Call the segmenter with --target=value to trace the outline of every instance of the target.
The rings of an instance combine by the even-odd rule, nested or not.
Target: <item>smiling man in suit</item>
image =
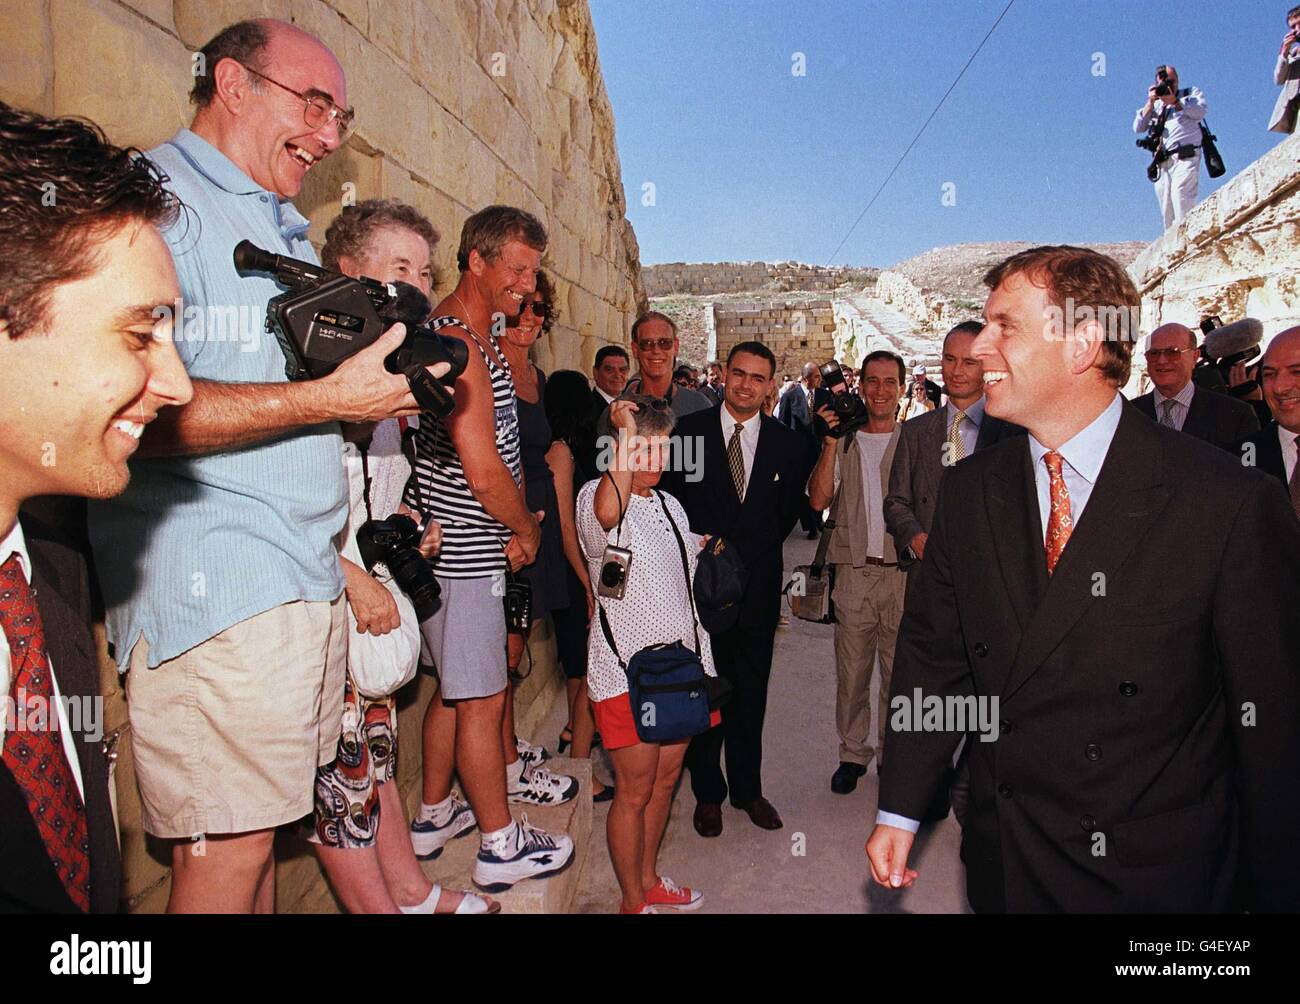
[[[1242,441],[1235,449],[1244,464],[1256,466],[1261,470],[1279,479],[1286,489],[1296,516],[1300,519],[1300,327],[1294,327],[1277,334],[1269,344],[1260,364],[1260,385],[1273,419],[1260,431]]]
[[[117,912],[120,892],[120,862],[108,787],[108,765],[95,730],[103,721],[85,561],[66,539],[18,510],[22,503],[41,494],[104,498],[120,493],[130,479],[127,464],[146,425],[164,405],[184,405],[193,393],[171,338],[170,309],[180,295],[171,257],[157,227],[174,219],[178,208],[150,163],[108,143],[97,129],[81,120],[45,118],[0,105],[0,294],[0,398],[7,406],[0,452],[0,757],[0,912]]]
[[[982,365],[972,354],[973,343],[984,327],[980,321],[965,321],[952,328],[944,338],[941,366],[948,404],[902,424],[900,441],[894,456],[884,508],[887,531],[893,536],[901,568],[908,572],[908,590],[912,588],[924,550],[938,495],[940,481],[945,470],[964,458],[1023,430],[986,413]]]
[[[694,533],[724,537],[740,554],[748,579],[735,626],[710,636],[717,672],[734,686],[732,698],[722,709],[722,724],[693,740],[686,759],[697,804],[693,823],[702,836],[717,836],[722,830],[721,804],[727,796],[762,829],[777,829],[783,825],[778,812],[763,795],[761,775],[762,734],[775,633],[780,611],[783,570],[783,543],[807,503],[808,450],[801,437],[761,411],[775,376],[776,361],[771,351],[758,341],[736,344],[727,358],[723,405],[680,418],[673,435],[703,443],[702,477],[693,481],[678,469],[665,476],[662,484],[682,502]],[[719,757],[725,745],[726,779]]]
[[[1198,353],[1195,334],[1183,324],[1171,323],[1156,328],[1150,335],[1145,356],[1153,390],[1134,399],[1133,404],[1147,416],[1167,426],[1202,440],[1225,448],[1258,430],[1259,423],[1250,405],[1224,394],[1197,386],[1192,377]]]
[[[920,715],[892,716],[876,826],[867,846],[873,877],[893,889],[917,881],[907,863],[917,823],[962,735],[956,709],[963,700],[999,724],[971,742],[971,799],[962,834],[969,900],[979,912],[1194,912],[1300,910],[1300,873],[1293,858],[1300,841],[1300,806],[1293,789],[1300,772],[1300,620],[1300,532],[1278,481],[1201,442],[1146,420],[1117,393],[1128,377],[1139,296],[1123,268],[1111,259],[1077,247],[1039,247],[1011,257],[989,273],[986,324],[973,349],[983,364],[988,413],[1024,426],[1030,435],[1006,440],[946,471],[917,592],[901,627],[890,702],[938,699],[955,713],[936,727],[911,729]]]

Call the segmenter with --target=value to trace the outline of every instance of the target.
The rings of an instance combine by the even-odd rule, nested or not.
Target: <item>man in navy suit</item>
[[[96,128],[80,120],[46,118],[0,105],[0,276],[0,399],[6,403],[5,434],[0,439],[0,781],[0,912],[110,913],[118,911],[121,885],[118,843],[109,795],[108,763],[101,748],[102,710],[85,561],[57,532],[18,511],[21,504],[40,494],[104,498],[119,494],[129,482],[128,459],[160,407],[188,403],[193,390],[173,344],[169,310],[180,294],[171,256],[157,228],[176,218],[177,204],[150,163],[108,143]],[[57,191],[57,211],[44,198],[46,191]]]
[[[805,487],[811,466],[804,439],[761,411],[775,375],[776,361],[770,350],[759,342],[743,342],[732,348],[727,361],[723,405],[682,417],[674,428],[674,436],[698,438],[704,449],[701,476],[695,481],[678,470],[664,476],[663,485],[681,501],[694,533],[721,536],[737,550],[746,568],[747,584],[735,626],[710,636],[717,672],[734,686],[732,698],[722,709],[722,724],[693,740],[686,758],[696,799],[695,828],[704,836],[717,836],[722,830],[721,804],[727,796],[762,829],[781,828],[780,814],[763,795],[761,775],[762,733],[775,633],[780,611],[783,570],[783,542],[807,505]],[[719,761],[725,745],[726,778]]]
[[[962,834],[968,898],[977,912],[1293,912],[1300,907],[1300,805],[1293,792],[1300,769],[1300,679],[1295,670],[1300,644],[1300,530],[1277,480],[1242,465],[1226,452],[1148,420],[1117,393],[1128,380],[1139,296],[1124,267],[1092,250],[1060,246],[1022,251],[989,272],[985,327],[972,349],[982,362],[988,413],[1027,429],[947,469],[914,596],[903,615],[892,683],[890,730],[875,829],[867,847],[874,879],[887,888],[907,887],[918,877],[909,864],[915,831],[963,733],[970,734],[970,799]],[[947,711],[918,722],[921,702]],[[1076,311],[1061,338],[1060,310]]]

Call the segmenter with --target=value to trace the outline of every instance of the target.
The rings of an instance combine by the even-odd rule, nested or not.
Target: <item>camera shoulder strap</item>
[[[371,510],[371,497],[370,492],[372,480],[368,468],[368,449],[370,441],[354,443],[359,452],[361,460],[363,473],[363,498],[368,522],[374,519]]]
[[[620,667],[625,671],[627,670],[627,665],[623,660],[617,648],[603,605],[597,596],[596,600],[601,628],[606,640]]]
[[[670,511],[667,508],[663,493],[657,489],[653,489],[668,522],[678,545],[692,617],[692,626],[694,634],[695,650],[696,656],[700,655],[701,650],[698,632],[698,620],[693,595],[693,590],[689,570],[688,559],[684,541]]]

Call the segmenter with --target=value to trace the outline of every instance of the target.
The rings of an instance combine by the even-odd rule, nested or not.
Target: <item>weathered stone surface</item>
[[[51,42],[47,3],[30,2],[15,5],[5,12],[4,57],[0,61],[0,91],[12,105],[47,114],[53,110],[52,80],[53,62],[50,58]]]
[[[1300,296],[1295,279],[1300,267],[1300,230],[1295,221],[1300,212],[1300,136],[1291,136],[1228,182],[1190,213],[1183,227],[1171,228],[1138,257],[1129,270],[1143,294],[1142,334],[1171,321],[1196,327],[1203,315],[1216,314],[1229,323],[1249,315],[1265,325],[1265,342],[1282,329],[1300,322]],[[1199,219],[1211,215],[1217,222],[1217,231],[1200,230]],[[1138,357],[1136,381],[1141,379],[1142,361]]]
[[[81,114],[100,124],[116,142],[148,147],[164,139],[189,120],[188,92],[192,84],[190,57],[178,40],[156,29],[136,15],[109,0],[52,0],[49,11],[53,74],[53,110],[62,114]]]

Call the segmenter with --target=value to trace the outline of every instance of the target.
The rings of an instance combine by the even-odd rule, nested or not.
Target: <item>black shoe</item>
[[[708,838],[716,837],[722,833],[721,805],[717,804],[697,803],[695,810],[693,820],[694,827],[700,836]]]
[[[612,801],[615,796],[615,789],[614,785],[605,785],[603,789],[600,793],[593,796],[592,803],[599,803],[608,801]]]
[[[572,731],[567,725],[562,731],[557,742],[557,753],[562,756],[570,745],[571,747],[573,736]],[[565,737],[567,733],[568,738]]]
[[[855,790],[859,778],[866,774],[866,766],[850,762],[841,762],[831,778],[831,790],[838,794],[848,794]]]
[[[816,530],[808,530],[806,536],[808,540],[816,540],[820,536],[820,532]]]

